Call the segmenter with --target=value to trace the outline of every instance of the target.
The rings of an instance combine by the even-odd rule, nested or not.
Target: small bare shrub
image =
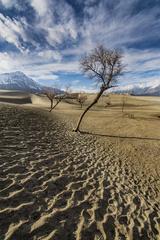
[[[136,118],[135,117],[133,113],[129,113],[128,116],[128,118],[132,119]]]
[[[83,93],[79,93],[77,99],[77,100],[81,107],[82,108],[87,99],[87,95]]]
[[[111,99],[109,94],[107,97],[106,103],[105,101],[105,107],[107,107],[111,106]]]

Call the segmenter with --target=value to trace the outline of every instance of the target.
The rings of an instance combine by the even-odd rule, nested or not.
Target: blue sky
[[[0,0],[0,57],[1,61],[0,68],[0,73],[16,71],[22,71],[40,83],[62,88],[70,85],[73,90],[93,91],[97,88],[96,84],[82,75],[79,66],[79,60],[83,54],[89,52],[98,45],[102,44],[108,48],[121,48],[124,53],[125,74],[119,80],[121,85],[145,82],[155,83],[160,82],[160,0],[61,0]]]

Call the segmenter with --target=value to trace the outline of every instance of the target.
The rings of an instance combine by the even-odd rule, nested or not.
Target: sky
[[[122,85],[140,83],[160,83],[160,0],[0,0],[0,73],[21,71],[41,84],[65,89],[69,85],[74,91],[95,91],[98,87],[95,82],[82,74],[79,64],[79,60],[97,46],[102,44],[107,48],[112,49],[117,48],[122,50],[124,55],[123,60],[125,67],[124,74],[119,79],[118,84]]]

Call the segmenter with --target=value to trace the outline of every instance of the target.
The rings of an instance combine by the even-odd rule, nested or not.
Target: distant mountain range
[[[60,93],[64,92],[62,91],[61,90],[56,88],[48,87],[41,85],[31,78],[30,78],[23,73],[24,72],[17,71],[15,72],[0,74],[0,89],[7,90],[18,90],[26,92],[34,93],[38,93],[43,92],[46,90],[50,91],[54,91],[59,94]]]
[[[139,96],[141,95],[148,96],[160,96],[160,80],[155,80],[149,83],[145,83],[133,84],[123,86],[119,86],[111,90],[111,92],[120,93],[126,93]]]
[[[0,89],[11,90],[19,90],[27,92],[36,93],[44,92],[46,90],[50,91],[54,91],[58,94],[63,93],[63,91],[62,90],[41,85],[31,78],[27,77],[23,72],[17,71],[15,72],[0,74]],[[111,90],[112,92],[121,93],[128,93],[134,95],[141,95],[156,96],[160,96],[160,80],[155,80],[151,82],[147,84],[147,83],[134,84],[130,85],[120,86]]]

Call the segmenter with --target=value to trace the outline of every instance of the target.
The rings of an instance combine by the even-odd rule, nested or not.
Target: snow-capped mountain
[[[160,80],[154,80],[154,81],[147,83],[131,84],[129,85],[119,86],[111,90],[112,92],[121,93],[127,93],[135,95],[141,95],[156,96],[160,96]]]
[[[0,74],[0,89],[15,90],[20,90],[28,92],[40,92],[42,90],[42,86],[32,79],[26,76],[23,72],[17,71],[15,72]]]
[[[23,72],[17,71],[15,72],[0,74],[0,89],[11,90],[18,90],[26,92],[34,93],[38,93],[48,91],[53,91],[59,94],[64,92],[59,89],[54,88],[50,87],[47,87],[42,85],[38,83],[34,80],[25,75]]]

